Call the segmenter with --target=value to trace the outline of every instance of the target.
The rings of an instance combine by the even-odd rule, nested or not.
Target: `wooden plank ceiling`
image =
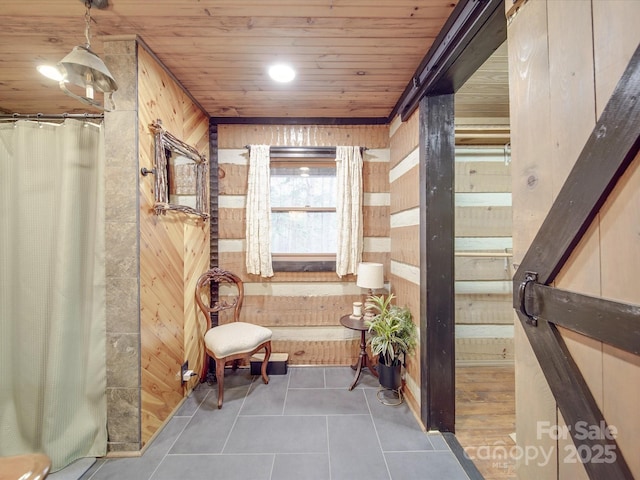
[[[455,6],[456,0],[109,0],[107,9],[92,8],[92,47],[100,56],[105,36],[137,34],[144,41],[211,117],[387,118]],[[0,12],[0,109],[9,113],[73,113],[87,111],[88,107],[64,95],[54,82],[41,76],[35,69],[39,63],[56,63],[76,45],[84,45],[84,2],[80,0],[1,0]],[[486,85],[468,99],[471,103],[482,104],[483,115],[504,116],[506,67],[503,73],[488,75],[490,82],[500,80],[501,98],[498,102]],[[297,77],[290,85],[278,85],[269,79],[266,68],[276,62],[287,62],[297,70]]]

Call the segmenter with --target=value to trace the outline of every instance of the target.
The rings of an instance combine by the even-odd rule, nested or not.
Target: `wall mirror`
[[[157,214],[163,214],[169,211],[180,211],[185,213],[197,215],[204,218],[208,218],[207,207],[206,186],[207,161],[205,156],[201,154],[194,148],[180,140],[163,128],[160,120],[150,125],[150,129],[154,134],[155,192],[155,200],[154,209]]]

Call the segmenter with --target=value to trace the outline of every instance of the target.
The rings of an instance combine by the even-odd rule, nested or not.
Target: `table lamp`
[[[368,296],[373,295],[373,290],[379,289],[384,287],[384,277],[383,264],[379,263],[363,262],[358,265],[356,286],[368,289]],[[371,313],[365,308],[365,316]]]
[[[384,279],[383,264],[379,263],[364,262],[358,265],[356,286],[369,289],[368,295],[372,295],[374,289],[379,289],[384,287]]]

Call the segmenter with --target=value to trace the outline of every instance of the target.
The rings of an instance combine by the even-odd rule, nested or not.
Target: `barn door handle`
[[[538,275],[536,272],[525,272],[525,277],[524,281],[520,284],[518,293],[519,297],[519,309],[521,313],[527,317],[527,323],[533,326],[537,326],[538,322],[538,317],[534,315],[529,314],[526,309],[525,301],[526,297],[526,288],[529,283],[537,281]]]

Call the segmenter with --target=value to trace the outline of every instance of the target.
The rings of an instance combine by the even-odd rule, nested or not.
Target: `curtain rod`
[[[79,119],[90,120],[103,119],[105,114],[70,114],[66,113],[60,114],[44,114],[40,113],[34,114],[24,114],[14,113],[12,114],[0,114],[0,121],[11,121],[24,119],[29,120],[41,120],[45,121],[52,120]]]
[[[323,157],[335,158],[336,153],[336,146],[309,146],[305,147],[285,146],[270,146],[270,154],[276,156],[283,158]],[[361,152],[368,150],[367,147],[360,147]],[[246,145],[245,148],[250,151],[251,145]]]

